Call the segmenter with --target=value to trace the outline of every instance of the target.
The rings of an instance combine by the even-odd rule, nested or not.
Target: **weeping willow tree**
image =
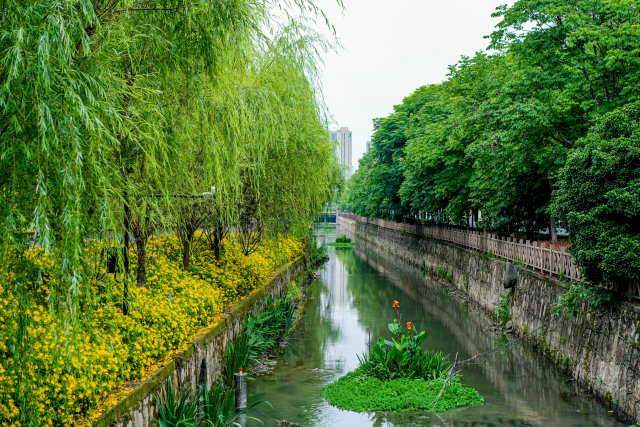
[[[320,211],[331,199],[342,178],[334,154],[335,148],[328,135],[328,116],[322,100],[319,83],[318,61],[322,52],[327,46],[323,39],[299,22],[293,22],[276,34],[271,43],[262,46],[254,66],[254,71],[258,85],[253,93],[244,92],[253,99],[259,98],[268,100],[269,107],[278,117],[278,125],[270,135],[259,137],[249,150],[245,151],[245,157],[241,163],[242,192],[238,204],[238,238],[246,255],[256,249],[261,239],[268,233],[287,233],[290,226],[297,221],[308,225],[317,218]],[[255,122],[253,127],[264,128],[261,123]]]
[[[324,40],[299,22],[293,20],[268,40],[260,39],[246,46],[227,62],[233,66],[211,82],[201,82],[199,95],[193,99],[201,108],[198,116],[189,121],[179,121],[187,127],[179,131],[182,148],[176,161],[176,175],[185,178],[173,180],[173,192],[196,193],[210,185],[216,188],[215,196],[207,199],[205,205],[209,206],[209,227],[199,221],[203,218],[202,203],[192,202],[180,221],[182,229],[208,228],[213,235],[209,239],[218,251],[221,237],[228,228],[234,228],[245,255],[253,252],[266,234],[286,231],[293,222],[311,223],[332,196],[341,177],[334,156],[334,148],[327,131],[327,113],[321,98],[317,67],[320,53],[329,47]],[[196,247],[189,239],[183,239],[183,258],[189,259],[188,252]],[[192,223],[186,228],[185,218]]]
[[[303,38],[277,36],[273,43],[265,33],[279,22],[271,17],[279,2],[240,0],[193,2],[182,0],[64,0],[53,2],[7,0],[0,9],[0,250],[1,286],[16,294],[11,309],[16,318],[15,327],[0,329],[6,350],[3,355],[23,371],[13,389],[13,400],[20,403],[18,419],[22,425],[42,425],[34,406],[38,381],[29,371],[30,346],[28,305],[31,292],[47,280],[50,310],[58,322],[51,329],[63,344],[52,350],[65,370],[74,345],[81,345],[83,304],[96,298],[90,284],[104,277],[104,258],[87,260],[87,252],[94,243],[106,241],[109,245],[142,248],[151,234],[175,220],[181,206],[176,195],[200,194],[215,185],[216,195],[200,203],[215,213],[216,222],[228,227],[238,223],[247,183],[242,178],[249,171],[251,187],[256,195],[258,220],[309,220],[331,192],[332,160],[325,115],[313,76],[315,62],[290,46],[305,44]],[[26,267],[25,250],[34,245],[44,250],[53,262],[36,270]],[[318,17],[323,14],[310,0],[295,0],[296,5]],[[146,257],[139,259],[137,282],[143,285]],[[321,164],[314,164],[307,156],[315,156]],[[109,292],[106,280],[100,289]]]

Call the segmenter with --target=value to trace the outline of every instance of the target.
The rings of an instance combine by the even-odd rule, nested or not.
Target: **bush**
[[[595,284],[620,282],[630,279],[640,279],[640,103],[634,103],[604,115],[570,155],[565,166],[560,173],[554,197],[553,211],[569,227],[572,243],[570,249],[584,278]]]
[[[504,329],[507,323],[512,319],[511,312],[510,295],[508,291],[504,291],[500,296],[499,302],[493,304],[497,307],[492,310],[500,322],[502,330]]]

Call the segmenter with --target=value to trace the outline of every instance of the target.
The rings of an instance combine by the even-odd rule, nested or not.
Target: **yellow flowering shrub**
[[[115,281],[113,275],[91,281],[89,294],[82,296],[74,325],[66,325],[57,317],[51,315],[49,301],[52,276],[45,273],[58,267],[40,249],[32,248],[24,256],[28,266],[38,278],[21,301],[14,292],[15,271],[2,271],[0,287],[0,426],[20,426],[20,403],[45,426],[66,426],[75,424],[118,387],[141,379],[149,367],[179,351],[204,328],[216,321],[225,306],[232,304],[264,284],[278,268],[302,254],[303,246],[297,238],[276,237],[265,240],[256,252],[248,256],[243,255],[237,243],[225,240],[220,261],[216,261],[211,251],[203,250],[193,256],[188,273],[182,270],[181,248],[179,240],[173,235],[163,239],[162,251],[155,254],[147,269],[147,282],[144,288],[136,287],[134,270],[128,281],[129,316],[122,314],[123,279],[120,273]],[[130,250],[131,266],[136,266],[136,252]],[[21,363],[13,358],[16,353],[25,358]]]

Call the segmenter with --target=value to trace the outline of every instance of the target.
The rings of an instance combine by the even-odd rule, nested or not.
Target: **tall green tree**
[[[571,251],[576,260],[585,279],[595,284],[616,284],[624,286],[629,279],[640,280],[640,103],[636,102],[604,115],[596,124],[585,138],[578,141],[567,162],[559,174],[557,188],[554,194],[554,211],[569,227],[572,242]]]

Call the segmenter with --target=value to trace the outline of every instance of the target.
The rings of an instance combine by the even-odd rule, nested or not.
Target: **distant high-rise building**
[[[332,132],[332,138],[338,140],[336,148],[336,155],[341,164],[345,166],[345,175],[347,179],[353,174],[352,157],[352,132],[348,130],[348,127],[342,127],[337,131]]]
[[[372,146],[372,142],[371,141],[367,141],[366,144],[366,153],[369,153]]]

